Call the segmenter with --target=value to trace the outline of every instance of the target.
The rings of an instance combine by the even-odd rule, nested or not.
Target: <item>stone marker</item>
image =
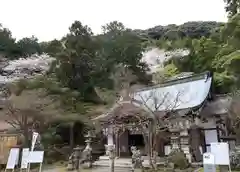
[[[206,152],[208,153],[204,153],[203,156],[203,162],[204,172],[216,172],[215,159],[213,154]]]

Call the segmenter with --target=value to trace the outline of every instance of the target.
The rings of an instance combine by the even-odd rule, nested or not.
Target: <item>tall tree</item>
[[[0,53],[8,57],[14,57],[15,53],[17,56],[18,52],[18,49],[15,43],[15,39],[12,36],[12,34],[10,30],[2,26],[0,22]]]
[[[49,42],[43,42],[40,44],[43,51],[47,53],[52,56],[56,57],[57,54],[62,51],[63,47],[62,42],[58,40],[55,39]]]
[[[224,0],[225,4],[226,2],[226,7],[225,8],[228,13],[229,13],[229,16],[233,16],[239,12],[240,5],[240,1],[238,0]]]
[[[79,91],[82,97],[86,100],[97,102],[101,101],[97,94],[95,90],[95,85],[96,83],[95,76],[97,72],[96,70],[96,63],[95,63],[97,56],[97,45],[92,38],[93,34],[90,28],[87,26],[82,25],[82,23],[78,21],[75,21],[68,30],[71,31],[67,35],[64,41],[65,42],[64,46],[66,46],[57,59],[58,59],[58,66],[56,69],[57,76],[60,80],[64,86],[67,86],[72,89]]]
[[[17,42],[17,46],[19,47],[19,50],[22,56],[27,56],[37,53],[39,54],[43,52],[42,51],[39,42],[38,44],[38,39],[35,37],[33,36],[29,38],[23,38]]]
[[[26,90],[19,92],[12,93],[8,100],[6,102],[3,111],[1,111],[1,118],[5,119],[5,121],[14,127],[14,128],[22,133],[25,139],[24,140],[25,145],[29,145],[29,141],[31,138],[31,131],[34,129],[41,133],[46,129],[47,125],[47,121],[49,122],[50,120],[54,118],[56,114],[59,114],[58,108],[54,102],[54,100],[47,96],[46,97],[46,93],[43,89],[40,89],[36,90]],[[45,119],[47,118],[48,120]]]
[[[119,64],[129,69],[133,72],[133,74],[137,76],[140,81],[147,82],[149,81],[147,77],[145,72],[148,70],[147,65],[141,61],[142,57],[142,52],[144,51],[144,47],[141,45],[142,41],[140,37],[134,32],[129,29],[126,29],[122,23],[120,22],[114,21],[109,23],[102,27],[103,28],[103,32],[105,36],[102,40],[102,55],[106,60],[105,59],[106,64],[105,65],[110,71],[114,71],[114,68]]]

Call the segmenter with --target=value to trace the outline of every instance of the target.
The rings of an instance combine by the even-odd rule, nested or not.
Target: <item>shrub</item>
[[[185,169],[189,167],[189,163],[188,160],[185,155],[183,151],[179,150],[175,150],[171,152],[168,157],[168,161],[169,163],[173,163],[174,164],[174,168]]]

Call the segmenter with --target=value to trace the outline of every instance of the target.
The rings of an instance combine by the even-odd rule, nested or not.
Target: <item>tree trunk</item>
[[[240,129],[237,129],[236,132],[236,145],[239,146],[240,144]]]
[[[70,136],[69,140],[70,138],[70,148],[73,149],[74,147],[74,123],[71,123],[69,127],[69,132]]]
[[[120,157],[120,153],[119,146],[120,148],[119,141],[119,133],[116,133],[116,138],[115,136],[116,140],[116,157]]]
[[[23,143],[24,147],[29,147],[30,146],[29,143],[30,145],[29,140],[29,136],[28,127],[25,127],[23,132],[24,138],[24,145]]]
[[[222,172],[227,172],[229,169],[229,167],[227,166],[220,165],[219,167],[219,171]]]
[[[103,104],[104,102],[99,96],[96,91],[94,87],[89,87],[85,92],[84,98],[86,102],[87,101],[92,102],[98,104]]]
[[[190,132],[190,143],[192,150],[193,157],[196,162],[200,162],[202,160],[202,156],[199,148],[201,145],[201,139],[200,128],[198,126],[194,125],[192,127],[191,125]]]
[[[149,136],[148,139],[149,137],[148,143],[149,141],[149,154],[148,152],[149,156],[148,154],[149,158],[149,163],[152,169],[155,169],[152,157],[153,157],[153,133],[151,132],[149,132]]]
[[[21,127],[23,131],[24,140],[24,144],[22,144],[26,147],[27,147],[31,146],[29,140],[30,142],[29,137],[29,130],[27,118],[25,115],[22,115],[22,127]]]

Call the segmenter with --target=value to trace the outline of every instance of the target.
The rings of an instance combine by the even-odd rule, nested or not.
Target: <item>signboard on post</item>
[[[42,170],[42,166],[44,155],[44,151],[31,151],[29,152],[28,161],[29,165],[28,168],[28,172],[30,171],[30,163],[40,163],[39,172],[43,171]]]
[[[224,167],[228,166],[230,172],[231,172],[230,159],[229,151],[229,147],[228,143],[222,142],[218,142],[220,143],[211,143],[211,152],[215,157],[215,165],[220,165],[220,168],[226,168]]]
[[[215,162],[215,158],[213,154],[211,153],[206,152],[206,153],[203,154],[203,164],[213,164],[214,166]]]
[[[218,165],[230,165],[230,158],[229,151],[229,147],[228,143],[220,142],[218,143],[211,143],[211,153],[214,155],[215,159],[215,164]]]
[[[38,133],[37,132],[33,132],[32,141],[31,147],[31,151],[33,151],[35,146],[38,135]]]
[[[203,156],[203,162],[204,172],[216,172],[215,162],[215,158],[213,154],[206,152],[208,153],[204,153]]]
[[[12,148],[10,151],[8,158],[7,164],[6,166],[6,170],[9,169],[15,170],[14,169],[17,164],[18,164],[19,156],[19,148]]]
[[[44,152],[45,151],[31,151],[33,152],[29,152],[28,161],[30,163],[42,163],[43,162]]]
[[[29,148],[24,148],[22,152],[21,167],[21,169],[27,169],[28,167],[28,160],[29,152]]]

